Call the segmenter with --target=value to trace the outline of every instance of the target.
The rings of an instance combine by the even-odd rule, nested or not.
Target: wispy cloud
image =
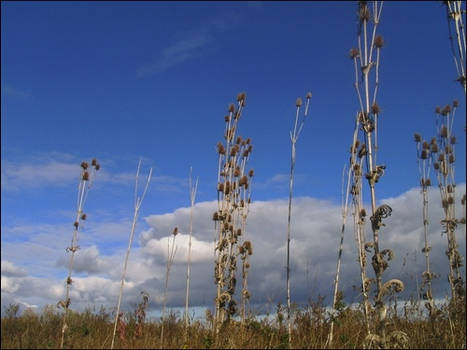
[[[242,20],[243,16],[240,12],[227,11],[195,28],[179,35],[180,38],[164,48],[160,53],[158,58],[153,62],[144,65],[137,70],[137,77],[144,77],[163,72],[174,66],[203,55],[203,51],[214,39],[216,35],[222,32],[233,28]]]

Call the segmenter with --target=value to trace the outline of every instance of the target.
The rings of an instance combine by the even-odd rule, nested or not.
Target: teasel
[[[441,223],[443,229],[442,233],[446,234],[447,244],[447,254],[449,266],[448,280],[450,285],[452,301],[456,302],[463,295],[459,295],[459,291],[463,291],[465,282],[462,275],[458,261],[462,259],[458,249],[456,234],[457,223],[455,209],[455,191],[456,187],[455,180],[455,137],[453,134],[453,127],[455,115],[459,102],[455,101],[452,106],[446,105],[441,112],[436,114],[437,135],[438,139],[437,142],[440,152],[437,161],[434,166],[437,177],[444,217]]]
[[[68,275],[66,281],[66,293],[64,301],[59,301],[58,305],[61,305],[64,309],[62,323],[60,347],[62,350],[64,346],[65,333],[68,328],[67,322],[69,311],[69,306],[71,303],[70,293],[72,284],[72,280],[71,276],[73,270],[75,253],[79,250],[78,241],[79,237],[78,236],[80,225],[80,220],[86,220],[87,216],[83,211],[88,192],[91,187],[97,172],[99,170],[97,161],[93,158],[91,169],[89,169],[89,163],[84,161],[80,164],[81,169],[80,180],[78,187],[77,210],[75,220],[73,223],[73,233],[70,247],[66,247],[66,251],[71,253],[68,269]]]
[[[238,248],[241,244],[246,231],[246,220],[251,192],[251,182],[245,174],[245,168],[252,150],[251,138],[244,139],[240,135],[236,135],[238,128],[238,123],[245,105],[246,93],[240,93],[237,97],[237,104],[229,106],[229,118],[225,118],[227,124],[225,132],[225,144],[221,143],[216,147],[223,151],[218,153],[218,209],[214,215],[216,234],[214,240],[215,274],[214,279],[216,287],[215,310],[215,316],[213,326],[213,331],[216,339],[221,326],[224,322],[234,316],[237,310],[237,304],[235,297]],[[244,313],[244,303],[242,303],[242,316]]]
[[[456,80],[460,83],[464,90],[464,95],[466,92],[466,68],[465,64],[466,56],[466,46],[465,23],[465,1],[443,1],[446,8],[448,23],[450,45],[456,69],[458,75]]]
[[[384,225],[383,220],[391,214],[392,209],[387,205],[376,206],[376,195],[375,186],[384,174],[385,165],[378,165],[377,161],[378,145],[378,121],[382,109],[376,103],[379,85],[379,72],[381,51],[384,45],[384,39],[376,34],[381,16],[383,2],[373,1],[370,6],[366,1],[360,1],[358,7],[359,21],[357,37],[359,55],[353,57],[355,76],[354,87],[356,91],[359,105],[359,117],[362,147],[358,155],[361,162],[365,162],[366,173],[364,177],[368,180],[371,202],[371,214],[370,219],[373,236],[372,247],[373,254],[372,264],[375,275],[375,297],[374,302],[377,317],[376,328],[377,335],[385,347],[386,345],[386,307],[381,293],[383,286],[383,273],[388,264],[383,253],[388,250],[380,250],[379,232]],[[362,251],[362,238],[357,234],[359,251]],[[368,327],[367,337],[373,337],[372,330]],[[361,188],[353,192],[361,195]],[[361,210],[355,210],[356,215]],[[357,227],[357,232],[362,230]],[[358,188],[354,184],[353,188]],[[360,259],[363,260],[362,253]],[[402,286],[403,282],[399,281]]]
[[[425,256],[425,267],[426,271],[422,274],[422,280],[421,293],[427,296],[425,306],[428,310],[430,317],[436,312],[435,307],[432,288],[432,276],[435,275],[431,272],[430,259],[430,250],[428,235],[429,218],[428,217],[428,190],[431,184],[430,173],[433,156],[429,155],[430,144],[419,137],[417,142],[417,138],[415,136],[417,152],[417,160],[420,179],[423,209],[422,211],[424,246],[421,251]],[[438,147],[435,138],[430,141],[432,151],[434,146]],[[430,279],[426,277],[430,275]]]

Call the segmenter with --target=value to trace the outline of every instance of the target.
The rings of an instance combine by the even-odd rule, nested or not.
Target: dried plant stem
[[[125,257],[123,266],[122,275],[116,313],[114,322],[114,326],[111,345],[112,350],[114,346],[115,337],[120,310],[120,307],[123,293],[123,289],[127,268],[129,255],[134,237],[134,233],[139,212],[141,205],[146,193],[151,179],[152,173],[152,168],[150,169],[144,189],[141,197],[137,197],[139,173],[141,166],[141,160],[139,160],[135,179],[134,204],[134,212],[132,224],[129,239],[128,246]]]
[[[286,268],[287,274],[286,278],[287,292],[287,316],[288,338],[288,346],[290,349],[292,337],[291,314],[291,301],[290,278],[290,252],[291,220],[292,198],[294,178],[294,173],[296,153],[296,143],[300,134],[301,133],[308,110],[309,102],[311,98],[311,93],[308,92],[305,113],[299,125],[298,121],[300,109],[302,103],[301,98],[298,98],[296,102],[296,113],[293,131],[290,131],[290,136],[292,148],[291,149],[291,162],[289,182],[289,190],[288,213],[287,238],[287,247]]]
[[[167,299],[168,288],[169,276],[171,268],[173,263],[177,248],[175,245],[175,238],[178,233],[178,229],[179,228],[175,227],[172,233],[172,242],[170,245],[170,236],[168,237],[167,242],[167,256],[166,271],[164,291],[163,302],[161,321],[160,348],[164,348],[164,337],[165,319]]]
[[[464,87],[464,94],[466,94],[466,69],[465,65],[466,51],[465,23],[465,7],[463,10],[461,5],[465,5],[465,1],[445,1],[448,23],[449,36],[453,58],[458,76],[457,80]],[[455,33],[455,39],[452,34],[453,28]]]
[[[72,282],[72,274],[74,262],[74,257],[76,252],[79,248],[78,243],[78,232],[80,225],[80,221],[86,219],[86,215],[83,211],[84,206],[87,196],[87,194],[92,185],[96,172],[100,169],[100,165],[98,164],[96,159],[92,159],[91,167],[88,171],[89,165],[87,162],[82,162],[81,165],[82,170],[81,171],[80,180],[78,188],[77,209],[76,218],[74,222],[74,228],[72,237],[71,246],[66,249],[67,252],[71,250],[71,253],[66,284],[66,292],[65,301],[58,301],[58,306],[63,307],[64,311],[62,325],[60,348],[63,350],[65,333],[68,327],[67,321],[69,310],[69,306],[71,302],[70,293]]]
[[[193,212],[197,189],[198,183],[198,178],[197,178],[193,187],[192,182],[192,168],[190,167],[189,185],[190,195],[190,216],[189,237],[187,259],[187,263],[186,286],[185,309],[185,342],[187,339],[188,330],[189,322],[189,299],[190,283],[191,261],[192,236],[193,228]]]

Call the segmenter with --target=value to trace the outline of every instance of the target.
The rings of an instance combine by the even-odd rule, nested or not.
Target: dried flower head
[[[374,42],[374,46],[377,48],[382,48],[384,45],[384,40],[382,36],[381,35],[377,35],[379,36],[376,36]]]
[[[368,7],[365,2],[360,2],[359,6],[359,10],[358,15],[361,22],[368,21],[370,21],[369,20],[371,16],[370,11]]]
[[[175,227],[172,233],[175,237],[178,233],[178,227]]]
[[[249,177],[253,177],[254,175],[254,170],[252,169],[250,169],[248,173]]]
[[[95,169],[97,172],[100,168],[100,164],[99,163],[95,165]]]
[[[237,95],[237,101],[241,104],[239,105],[245,106],[246,93],[244,92],[242,92]]]
[[[459,106],[459,101],[458,100],[454,100],[452,104],[454,106],[452,107],[456,107],[455,108]]]
[[[87,181],[89,180],[89,173],[86,171],[85,171],[82,176],[82,180]]]
[[[310,93],[309,91],[306,95],[306,99],[311,99],[312,95],[311,91]]]
[[[421,141],[421,135],[417,133],[415,133],[414,136],[415,143],[416,141],[417,143]]]
[[[229,103],[228,110],[231,114],[232,113],[235,111],[235,107],[234,104],[231,103],[230,105]]]
[[[448,134],[448,130],[446,126],[443,125],[441,128],[440,132],[440,136],[443,138],[447,138]]]
[[[438,151],[438,145],[435,143],[431,145],[431,152],[433,153],[437,153]]]
[[[381,111],[381,110],[378,104],[375,102],[371,107],[371,113],[376,115],[380,113]]]
[[[84,212],[81,216],[82,221],[83,220],[86,220],[87,218],[87,216]]]
[[[225,149],[222,143],[220,142],[218,142],[217,145],[217,152],[220,154],[224,155],[225,153]]]
[[[437,162],[436,161],[433,165],[435,170],[439,170],[439,163]]]
[[[224,119],[226,123],[230,122],[230,117],[231,116],[227,115],[224,117]]]
[[[73,225],[74,225],[75,229],[77,229],[79,225],[79,222],[77,221],[75,221]]]
[[[296,107],[300,107],[302,104],[302,100],[299,96],[296,100]]]
[[[423,141],[423,146],[422,146],[424,150],[428,150],[430,147],[427,141]]]
[[[425,149],[423,149],[421,153],[421,159],[426,160],[424,159],[428,159],[428,151]]]
[[[84,161],[81,163],[81,166],[85,171],[88,167],[88,163]]]
[[[451,136],[450,141],[450,142],[452,145],[456,144],[456,137],[455,136]]]
[[[97,164],[97,160],[95,158],[93,159],[92,160],[91,165],[94,166],[98,165]]]
[[[466,194],[464,194],[461,200],[461,204],[464,205],[466,204]]]
[[[358,48],[351,48],[349,51],[349,56],[353,59],[358,57],[359,56],[359,52]]]
[[[451,164],[455,162],[455,158],[453,154],[450,154],[449,157],[449,163]]]
[[[443,116],[447,116],[451,111],[451,107],[449,104],[447,105],[442,109],[441,113]]]

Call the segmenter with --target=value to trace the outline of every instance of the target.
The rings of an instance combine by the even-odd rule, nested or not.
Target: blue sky
[[[146,245],[153,236],[161,245],[171,223],[182,227],[187,224],[184,210],[189,204],[187,176],[191,165],[199,181],[198,199],[200,214],[216,199],[217,159],[215,144],[222,139],[228,103],[234,102],[238,92],[245,91],[247,96],[239,131],[242,136],[252,138],[253,151],[248,165],[255,169],[252,199],[277,210],[288,195],[288,174],[290,167],[290,138],[297,97],[312,92],[309,116],[297,145],[296,184],[297,212],[325,208],[338,228],[342,167],[348,160],[354,120],[358,105],[353,83],[354,73],[348,50],[356,45],[356,4],[352,2],[2,2],[1,49],[2,275],[2,300],[17,300],[36,305],[55,302],[52,297],[60,294],[66,271],[65,248],[71,239],[80,162],[96,157],[102,165],[84,208],[90,216],[81,236],[82,256],[103,264],[92,268],[83,263],[81,302],[91,302],[86,292],[102,282],[112,287],[119,277],[118,267],[111,273],[101,266],[120,266],[132,215],[134,175],[139,157],[143,159],[143,176],[152,166],[154,178],[142,206],[132,258],[148,276],[133,276],[135,285],[158,288],[162,261],[152,259]],[[412,195],[415,207],[418,176],[413,135],[415,131],[430,139],[436,133],[434,107],[461,100],[453,129],[458,139],[456,179],[465,194],[465,115],[464,94],[458,82],[449,44],[445,10],[439,2],[386,2],[378,32],[385,38],[380,71],[379,105],[383,108],[379,123],[380,161],[388,167],[376,190],[378,198],[400,200]],[[329,269],[319,266],[316,251],[302,252],[317,264],[316,277],[326,294],[330,287],[338,230],[330,231]],[[3,288],[3,266],[13,286],[55,284],[57,289],[42,297],[20,293],[25,288]],[[277,288],[276,299],[282,299],[285,256],[278,255],[275,273],[264,260],[262,267]],[[392,216],[404,215],[415,236],[421,228],[420,207],[410,215],[395,208]],[[205,248],[212,223],[202,216],[194,232],[200,239],[200,250]],[[350,229],[347,240],[349,248],[348,262],[354,262],[352,233]],[[275,234],[278,253],[285,242],[285,232]],[[211,274],[212,266],[200,257],[200,277],[204,268]],[[260,243],[268,240],[266,232],[252,232]],[[306,301],[306,291],[297,292],[297,300]],[[282,219],[272,230],[286,223],[285,205]],[[212,303],[210,298],[196,301],[201,305]],[[268,212],[259,210],[267,221],[271,221]],[[183,275],[182,254],[178,274]],[[412,250],[400,251],[399,259]],[[112,294],[104,301],[113,304]],[[253,222],[262,222],[259,216]]]

